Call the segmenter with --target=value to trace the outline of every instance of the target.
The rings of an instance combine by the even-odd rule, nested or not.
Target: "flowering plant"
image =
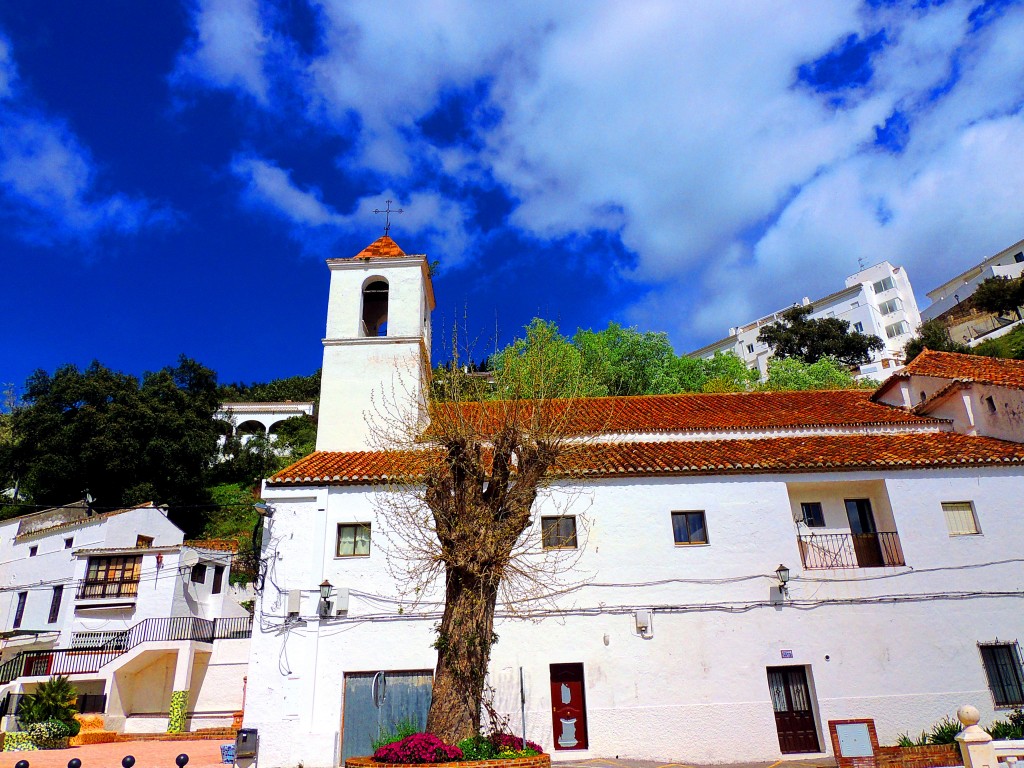
[[[527,750],[531,750],[537,754],[542,754],[544,749],[538,744],[531,741],[526,741],[524,747],[522,738],[508,733],[493,733],[487,738],[499,752],[506,750],[517,752]]]
[[[433,763],[455,761],[463,759],[463,753],[458,747],[446,744],[434,734],[426,733],[415,733],[399,741],[382,746],[374,752],[373,759],[378,762],[391,763]]]

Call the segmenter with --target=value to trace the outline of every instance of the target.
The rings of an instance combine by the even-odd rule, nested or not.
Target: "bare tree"
[[[542,343],[515,351],[516,358],[495,372],[493,400],[466,402],[469,391],[479,394],[481,385],[455,363],[448,370],[451,380],[442,388],[449,400],[412,403],[391,393],[385,408],[378,404],[374,428],[377,445],[391,461],[388,485],[376,493],[390,570],[398,582],[406,584],[414,602],[430,601],[443,584],[443,613],[436,630],[437,663],[427,730],[452,744],[479,731],[486,676],[493,644],[496,607],[513,616],[529,617],[534,607],[586,581],[573,567],[582,549],[586,526],[579,524],[574,541],[554,541],[555,547],[543,547],[534,518],[540,496],[559,516],[580,499],[572,481],[588,440],[578,424],[580,398],[574,396],[572,379],[559,369],[559,361]],[[431,392],[425,382],[413,391]]]

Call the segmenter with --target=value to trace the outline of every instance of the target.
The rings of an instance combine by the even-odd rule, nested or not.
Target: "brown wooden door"
[[[816,753],[821,751],[817,731],[810,691],[807,680],[805,667],[799,666],[767,668],[769,687],[773,705],[781,752],[785,754],[802,753]]]
[[[588,748],[588,739],[585,694],[582,663],[550,664],[550,677],[554,746],[555,750],[583,750]]]

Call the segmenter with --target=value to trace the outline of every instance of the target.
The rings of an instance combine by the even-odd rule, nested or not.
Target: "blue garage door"
[[[431,700],[432,682],[432,670],[420,671],[402,671],[375,673],[346,673],[343,708],[342,762],[349,757],[368,755],[372,753],[372,742],[382,730],[392,730],[401,720],[410,719],[422,730],[425,726]]]

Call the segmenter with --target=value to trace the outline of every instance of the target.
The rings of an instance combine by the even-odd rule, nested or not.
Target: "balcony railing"
[[[905,564],[898,533],[894,532],[878,532],[861,534],[846,533],[830,534],[807,534],[798,537],[802,561],[805,569],[825,569],[883,567],[901,566]]]
[[[80,585],[77,594],[77,599],[132,598],[137,597],[139,580],[87,580]]]
[[[93,648],[58,649],[43,651],[23,651],[0,667],[0,685],[23,676],[45,676],[96,673],[104,666],[138,645],[147,642],[177,641],[182,640],[212,643],[218,639],[239,639],[251,636],[252,616],[236,618],[211,620],[194,617],[175,617],[144,620]]]

